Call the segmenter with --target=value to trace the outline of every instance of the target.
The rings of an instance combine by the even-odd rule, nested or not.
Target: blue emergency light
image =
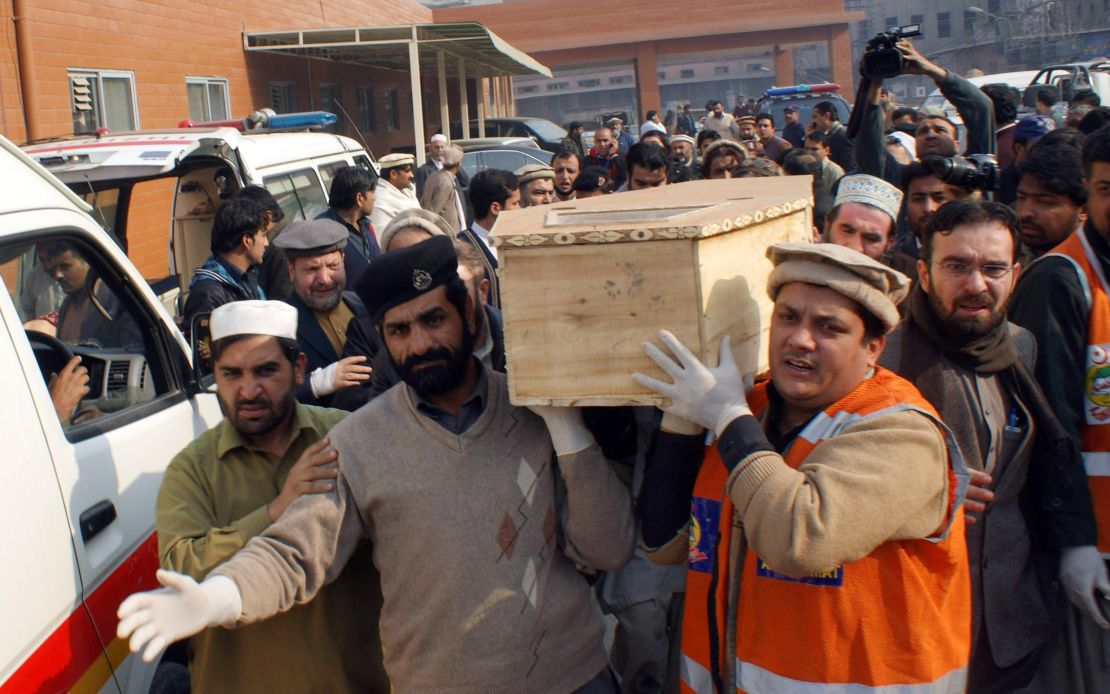
[[[322,111],[314,111],[310,112],[300,112],[296,113],[268,115],[260,126],[271,130],[288,129],[300,129],[312,127],[323,127],[337,124],[337,116],[333,113]]]
[[[765,97],[786,96],[811,93],[818,93],[839,91],[840,84],[828,83],[830,84],[808,85],[798,85],[787,87],[777,87],[770,89],[765,92]]]

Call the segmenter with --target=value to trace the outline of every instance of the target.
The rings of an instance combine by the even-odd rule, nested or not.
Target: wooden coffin
[[[764,253],[770,243],[812,241],[811,177],[795,176],[691,182],[501,213],[491,235],[497,251],[511,401],[518,405],[659,405],[662,399],[630,378],[637,371],[667,378],[644,354],[642,342],[656,339],[659,328],[669,329],[704,361],[715,365],[721,336],[731,334],[734,356],[743,373],[757,373],[767,368],[767,334],[772,304],[764,290],[771,266]]]

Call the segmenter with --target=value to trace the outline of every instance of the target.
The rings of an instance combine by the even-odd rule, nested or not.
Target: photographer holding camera
[[[856,160],[859,172],[874,175],[897,185],[901,185],[903,165],[887,152],[884,142],[884,121],[880,100],[883,79],[903,74],[926,75],[935,82],[944,96],[956,107],[967,129],[967,155],[992,155],[996,152],[993,106],[989,98],[967,80],[935,64],[919,53],[904,36],[917,34],[912,27],[903,27],[888,33],[881,34],[871,41],[861,61],[862,82],[855,109],[862,109],[858,130],[854,136]],[[957,126],[942,113],[928,114],[917,123],[915,134],[916,154],[919,160],[931,156],[950,158],[959,154],[960,144]],[[866,87],[866,98],[860,98]]]

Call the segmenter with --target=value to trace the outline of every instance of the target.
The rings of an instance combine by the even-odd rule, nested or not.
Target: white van
[[[326,209],[333,174],[348,166],[376,167],[364,147],[353,139],[325,132],[284,132],[276,128],[242,131],[233,127],[190,127],[175,129],[81,136],[26,146],[24,151],[94,207],[94,215],[127,249],[131,194],[136,185],[153,180],[175,180],[173,199],[167,229],[170,274],[176,281],[156,287],[167,307],[184,306],[183,296],[174,296],[187,289],[193,272],[210,255],[210,233],[216,210],[222,201],[244,186],[255,184],[270,190],[286,213],[284,222],[313,218]],[[303,130],[319,115],[319,125],[335,121],[333,114],[318,112],[274,116],[270,111],[270,123],[279,124],[278,119],[293,119],[294,129]]]
[[[16,692],[60,691],[149,692],[156,675],[174,669],[175,650],[158,664],[143,664],[115,634],[117,606],[128,594],[153,587],[157,561],[154,521],[155,500],[164,470],[175,453],[222,418],[215,395],[195,388],[189,347],[161,303],[112,237],[89,215],[89,206],[12,144],[0,136],[0,277],[0,391],[4,404],[0,420],[0,527],[6,528],[0,548],[5,564],[0,592],[0,690]],[[90,372],[89,392],[72,411],[47,383],[73,355],[78,355]],[[46,268],[64,279],[56,285]]]

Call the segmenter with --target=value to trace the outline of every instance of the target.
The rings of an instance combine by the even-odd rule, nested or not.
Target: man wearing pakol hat
[[[682,677],[685,691],[818,691],[827,685],[839,690],[963,692],[970,646],[970,594],[962,502],[968,476],[955,441],[935,411],[911,383],[876,365],[889,333],[899,321],[896,305],[908,291],[908,278],[857,252],[831,244],[774,244],[767,251],[774,268],[766,288],[774,303],[769,336],[770,378],[749,393],[733,359],[728,336],[721,339],[718,366],[707,368],[666,330],[659,337],[671,355],[649,343],[644,348],[666,375],[666,381],[636,373],[635,380],[668,399],[661,428],[648,461],[638,506],[643,540],[654,560],[687,564]]]
[[[349,416],[327,436],[338,454],[335,490],[301,497],[282,517],[199,584],[187,576],[159,574],[172,590],[136,594],[121,604],[119,634],[150,660],[168,643],[214,625],[252,624],[310,599],[340,571],[363,536],[371,539],[384,597],[380,623],[387,670],[396,693],[501,691],[546,694],[618,692],[606,662],[602,625],[579,567],[613,571],[629,559],[636,538],[630,500],[575,408],[537,407],[532,411],[509,404],[506,376],[482,367],[471,352],[474,307],[459,277],[453,240],[439,237],[379,257],[358,286],[403,382]]]
[[[296,499],[329,493],[336,485],[335,453],[325,434],[346,416],[345,412],[297,404],[293,392],[304,376],[305,357],[297,345],[297,311],[284,302],[251,300],[225,304],[211,312],[211,349],[217,393],[225,418],[178,453],[167,468],[158,495],[155,512],[162,581],[173,590],[183,582],[193,585],[284,516]],[[343,570],[309,603],[240,630],[205,629],[189,641],[191,686],[193,692],[388,692],[377,628],[381,603],[379,582],[368,543],[359,543]]]
[[[347,292],[343,253],[347,243],[347,231],[333,220],[319,220],[295,222],[286,227],[273,243],[285,251],[288,275],[294,291],[286,301],[298,311],[297,340],[307,359],[304,382],[298,385],[296,396],[299,401],[308,404],[325,404],[336,390],[368,380],[371,370],[368,364],[373,355],[340,358],[344,351],[349,323],[366,312],[362,302],[354,292]]]
[[[623,119],[617,116],[613,116],[606,121],[606,124],[612,131],[613,136],[618,146],[618,152],[621,157],[627,156],[628,151],[632,145],[636,140],[629,132],[623,129],[624,122]]]
[[[904,254],[892,251],[895,224],[903,197],[902,191],[878,177],[860,174],[841,177],[833,208],[826,217],[825,238],[828,242],[847,247],[887,264],[905,274],[914,272],[915,266],[913,260]]]
[[[737,141],[753,156],[764,156],[765,154],[763,147],[757,136],[756,129],[756,119],[754,115],[745,115],[735,120],[738,133]]]
[[[467,220],[465,206],[461,196],[458,178],[460,172],[463,155],[461,147],[449,144],[440,154],[441,169],[429,175],[420,196],[421,207],[444,218],[456,233],[464,228]]]
[[[376,230],[383,230],[395,215],[402,210],[420,207],[413,182],[415,158],[410,154],[393,153],[379,159],[378,164],[381,169],[381,178],[375,190],[374,208],[371,217],[371,223]]]
[[[514,172],[518,181],[520,193],[520,208],[549,204],[555,201],[554,170],[549,166],[538,164],[530,164],[519,168]]]
[[[1090,507],[1082,458],[1032,375],[1037,345],[1030,332],[1007,321],[1006,307],[1018,276],[1019,224],[1017,216],[1000,202],[950,201],[931,216],[922,236],[922,259],[918,261],[919,283],[910,296],[906,320],[891,335],[879,363],[914,383],[950,426],[973,478],[965,508],[968,513],[967,537],[972,590],[972,650],[968,682],[969,692],[1010,692],[1026,688],[1057,625],[1064,623],[1064,600],[1055,583],[1068,575],[1060,570],[1075,548],[1097,553],[1091,540],[1085,543],[1075,521]],[[1061,686],[1033,691],[1068,691]]]

